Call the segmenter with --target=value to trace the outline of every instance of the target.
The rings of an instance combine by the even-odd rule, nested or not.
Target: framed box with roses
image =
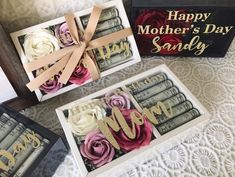
[[[56,110],[58,116],[76,161],[84,177],[94,177],[106,171],[111,169],[124,161],[129,160],[133,157],[139,155],[154,146],[158,146],[173,137],[182,133],[197,124],[209,120],[210,114],[201,104],[165,65],[162,65],[140,74],[85,97],[58,108]],[[170,109],[175,116],[170,115]],[[151,96],[147,100],[147,96]]]
[[[49,21],[15,32],[10,34],[12,39],[20,56],[21,61],[27,71],[27,75],[30,81],[27,85],[30,90],[35,92],[39,101],[43,101],[76,88],[117,71],[141,61],[137,46],[133,35],[130,26],[123,4],[121,0],[115,0],[100,4],[95,7],[87,9]],[[86,35],[91,35],[90,28],[86,34],[88,26],[94,28],[94,33],[92,33],[90,41],[84,41]],[[86,47],[80,57],[75,57],[76,50],[81,49],[81,45]],[[97,25],[89,24],[89,17],[97,17]],[[65,71],[72,72],[66,79],[66,81],[61,81],[62,76],[67,75]],[[79,58],[72,67],[70,61],[74,62],[71,59]],[[102,10],[99,16],[93,12],[95,8],[95,11]],[[70,33],[71,29],[76,30]],[[76,33],[77,37],[72,35]],[[73,26],[73,28],[68,27]]]

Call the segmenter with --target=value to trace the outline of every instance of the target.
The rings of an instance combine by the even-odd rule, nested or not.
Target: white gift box
[[[21,60],[23,64],[29,63],[28,62],[28,60],[24,52],[24,50],[20,41],[19,37],[29,34],[34,31],[39,29],[43,29],[65,22],[65,18],[61,17],[53,20],[48,21],[44,23],[27,28],[13,33],[11,33],[11,37],[16,48],[19,54]],[[127,37],[127,39],[130,44],[132,55],[127,61],[116,66],[114,66],[101,72],[101,77],[103,77],[129,66],[141,61],[141,60],[136,44],[135,40],[133,35]],[[123,5],[122,0],[115,0],[103,4],[101,5],[98,4],[97,6],[102,8],[103,9],[114,7],[119,11],[118,15],[121,19],[123,28],[127,28],[131,26],[130,25]],[[43,94],[43,92],[38,89],[35,90],[36,95],[39,101],[43,101],[51,98],[58,95],[73,89],[90,82],[92,82],[91,78],[84,83],[80,85],[70,84],[72,85],[65,86],[60,89],[54,93],[51,93]],[[92,8],[74,13],[79,30],[84,31],[83,25],[82,25],[81,21],[81,17],[89,14],[92,12]],[[27,74],[30,80],[33,80],[35,77],[33,73],[32,72],[28,72]]]
[[[2,103],[3,102],[11,99],[17,97],[17,95],[15,91],[5,74],[1,67],[0,68],[0,86],[1,84],[0,93],[1,91],[0,99],[0,103]]]
[[[75,159],[84,177],[94,177],[101,174],[106,171],[111,169],[124,162],[125,161],[129,160],[133,157],[141,154],[148,150],[154,146],[159,146],[161,144],[165,143],[170,139],[190,129],[196,125],[205,121],[209,119],[210,115],[206,109],[193,95],[171,71],[169,68],[164,65],[159,66],[130,78],[109,87],[87,96],[56,109],[56,111],[70,146]],[[158,73],[162,73],[166,74],[167,78],[173,82],[173,85],[177,87],[180,93],[183,93],[186,99],[186,100],[190,101],[194,108],[196,108],[199,112],[201,114],[197,117],[188,121],[164,134],[160,134],[157,128],[153,127],[153,134],[155,138],[151,140],[150,144],[131,151],[109,162],[104,165],[93,170],[89,170],[85,164],[81,153],[79,149],[79,145],[76,143],[75,136],[72,131],[70,125],[67,120],[68,113],[67,115],[66,111],[67,111],[89,101],[93,99],[101,98],[104,95],[110,91],[120,88],[125,92],[131,94],[128,92],[127,85],[145,78]],[[134,97],[131,96],[131,100],[135,107],[139,112],[143,111]],[[174,119],[169,120],[168,122]]]

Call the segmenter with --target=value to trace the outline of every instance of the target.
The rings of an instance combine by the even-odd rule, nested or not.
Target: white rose
[[[26,56],[29,61],[32,61],[40,57],[46,56],[47,55],[55,51],[60,49],[59,44],[59,42],[55,36],[54,36],[52,31],[44,29],[39,29],[41,30],[37,30],[25,36],[24,44],[23,45],[25,53]]]
[[[79,136],[84,136],[88,134],[90,132],[97,129],[98,128],[97,121],[97,120],[102,119],[105,117],[106,117],[106,112],[102,106],[101,102],[98,100],[94,100],[81,104],[80,105],[69,110],[68,122],[70,126],[73,133]]]

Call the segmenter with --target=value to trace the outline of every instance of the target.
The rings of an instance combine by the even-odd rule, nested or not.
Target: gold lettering
[[[110,128],[115,132],[119,132],[117,131],[123,130],[127,137],[131,139],[137,138],[136,137],[136,125],[143,125],[144,123],[144,118],[148,119],[151,122],[156,125],[158,124],[158,120],[156,119],[155,114],[160,115],[164,113],[167,117],[171,117],[173,113],[171,107],[167,108],[167,107],[164,103],[159,101],[156,105],[151,107],[150,109],[144,108],[142,114],[134,110],[130,113],[131,125],[133,127],[129,127],[129,126],[124,116],[118,107],[113,107],[112,110],[112,115],[111,117],[107,117],[98,121],[98,126],[100,130],[107,139],[115,148],[119,150],[120,148],[119,144],[118,144],[113,135],[110,129]]]
[[[101,58],[102,59],[104,60],[109,59],[111,58],[112,54],[116,53],[120,53],[123,52],[125,56],[129,56],[131,55],[131,51],[129,43],[125,41],[121,41],[120,43],[115,43],[111,45],[108,45],[98,48],[98,51]]]
[[[19,143],[20,144],[16,144],[13,146],[14,154],[14,155],[17,154],[26,149],[26,148],[23,144]]]
[[[5,171],[9,171],[9,169],[13,166],[15,166],[13,165],[17,162],[16,161],[13,155],[9,152],[5,150],[0,150],[0,156],[3,156],[9,160],[8,163],[8,165],[7,165],[0,160],[0,169],[4,170]]]
[[[147,119],[155,125],[159,124],[158,123],[158,121],[152,112],[146,108],[144,108],[143,111],[144,115],[146,115]]]
[[[168,20],[177,20],[177,16],[179,11],[168,11],[169,13],[167,21]]]
[[[151,53],[156,53],[160,52],[161,48],[160,44],[159,46],[157,42],[161,39],[160,38],[159,36],[155,36],[157,37],[153,38],[152,42],[155,48],[154,47],[151,51]]]
[[[159,101],[158,103],[157,101],[157,105],[153,106],[150,108],[150,112],[153,114],[161,115],[162,113],[162,112],[168,117],[172,117],[173,115],[171,107],[169,108],[170,110],[169,112],[168,110],[164,103]]]
[[[131,55],[131,51],[130,46],[128,42],[121,42],[121,50],[124,51],[124,55],[127,57]]]
[[[184,44],[181,42],[178,43],[173,45],[169,43],[165,43],[161,46],[157,43],[160,41],[160,37],[158,36],[155,37],[152,42],[153,42],[154,47],[156,47],[151,50],[152,53],[156,53],[160,52],[162,48],[167,50],[170,51],[175,50],[179,51],[186,50],[190,51],[195,50],[194,54],[197,55],[198,55],[202,54],[205,50],[205,49],[209,47],[209,44],[202,43],[200,40],[200,36],[198,35],[197,35],[193,37],[189,43],[185,44]]]
[[[140,113],[136,111],[132,111],[130,115],[132,123],[133,128],[135,125],[143,125],[144,123],[144,116],[146,115],[141,115]]]
[[[120,128],[115,117],[108,117],[101,120],[101,119],[97,121],[98,126],[100,130],[107,139],[116,149],[120,150],[120,147],[115,139],[112,134],[109,128],[110,127],[113,131],[117,132],[121,129]]]
[[[143,29],[143,26],[142,25],[138,25],[138,34],[150,34],[149,29],[150,31],[150,25],[146,25]]]
[[[15,162],[15,155],[20,153],[22,151],[26,149],[27,146],[31,141],[34,148],[38,148],[40,145],[41,144],[39,139],[34,132],[31,133],[27,133],[26,135],[22,135],[21,138],[23,141],[23,143],[18,143],[13,145],[13,153],[11,153],[5,150],[0,150],[0,156],[3,156],[9,160],[8,163],[8,165],[4,164],[0,159],[0,169],[4,170],[5,171],[9,171],[12,166],[14,166]]]
[[[27,134],[27,138],[29,139],[30,142],[31,140],[33,148],[37,148],[40,147],[41,143],[41,142],[37,136],[36,136],[35,132],[32,132],[32,134]]]
[[[104,52],[103,47],[99,47],[101,48],[98,48],[98,51],[100,56],[104,61],[106,57],[106,56]]]
[[[130,128],[125,119],[125,118],[121,112],[118,108],[119,107],[113,107],[112,110],[112,117],[117,120],[118,120],[118,122],[125,133],[128,137],[128,138],[133,139],[134,139],[136,135],[136,130],[134,125],[131,130],[131,128]]]
[[[147,77],[144,81],[144,84],[147,84],[151,83],[151,80],[148,78]]]

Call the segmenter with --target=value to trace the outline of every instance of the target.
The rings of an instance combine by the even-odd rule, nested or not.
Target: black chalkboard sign
[[[143,56],[164,55],[182,56],[224,57],[234,37],[235,31],[235,1],[229,0],[209,0],[204,1],[200,0],[199,1],[185,0],[181,1],[165,0],[164,1],[160,0],[132,0],[132,10],[131,14],[132,20],[132,25],[135,36],[140,53]]]

